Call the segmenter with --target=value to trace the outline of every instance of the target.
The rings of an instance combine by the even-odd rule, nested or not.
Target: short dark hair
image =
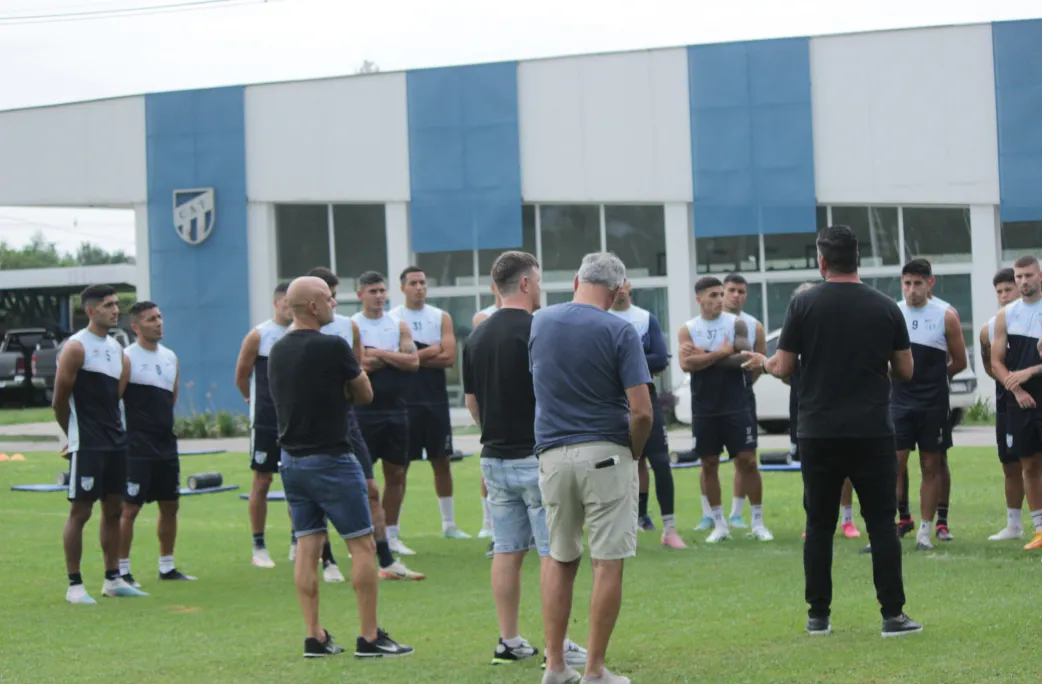
[[[91,285],[84,289],[81,294],[81,302],[85,309],[88,305],[93,306],[107,297],[116,295],[115,289],[108,285],[96,284],[98,285]]]
[[[374,285],[382,283],[386,283],[386,279],[383,274],[375,271],[366,271],[359,276],[357,280],[359,290]]]
[[[1015,279],[1014,270],[1011,268],[1003,268],[996,272],[995,276],[993,278],[993,286],[996,286],[1002,283],[1010,283],[1015,284],[1016,280]]]
[[[538,261],[534,255],[523,251],[511,250],[502,253],[494,262],[491,269],[491,277],[497,289],[501,295],[509,295],[516,291],[522,277],[533,269],[539,267]]]
[[[1039,267],[1039,261],[1034,255],[1025,255],[1016,259],[1013,264],[1013,268],[1027,268],[1033,266],[1037,268]]]
[[[289,282],[282,282],[277,285],[274,290],[273,295],[276,298],[286,295],[288,291],[289,286]]]
[[[699,294],[708,289],[715,287],[721,287],[722,283],[719,279],[713,276],[704,276],[696,281],[694,288],[696,294]]]
[[[157,303],[147,300],[139,301],[131,306],[128,313],[133,320],[138,319],[143,313],[152,309],[157,308]]]
[[[856,273],[859,263],[858,242],[855,233],[849,226],[839,224],[822,229],[817,238],[816,245],[829,269],[837,273]]]
[[[932,267],[929,261],[923,258],[916,258],[906,263],[902,268],[901,275],[913,275],[922,277],[928,279],[932,277]]]
[[[738,273],[729,273],[723,280],[724,285],[731,283],[739,285],[743,285],[748,287],[748,282],[745,277]]]
[[[316,277],[322,280],[331,288],[335,287],[340,283],[338,276],[333,273],[330,269],[326,267],[319,266],[311,269],[306,275],[309,277]]]
[[[406,282],[408,276],[413,273],[425,273],[424,269],[414,265],[410,265],[403,270],[400,275],[400,283],[403,284]]]

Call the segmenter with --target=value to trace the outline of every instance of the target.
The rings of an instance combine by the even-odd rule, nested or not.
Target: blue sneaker
[[[748,526],[744,522],[741,515],[734,515],[729,518],[728,524],[730,528],[742,529],[746,529]]]
[[[696,532],[697,531],[704,531],[713,529],[715,525],[713,518],[710,516],[703,516],[700,521],[698,525],[694,528]]]
[[[103,584],[102,591],[102,595],[106,597],[141,597],[148,596],[148,594],[127,584],[121,577],[113,580],[106,579]]]

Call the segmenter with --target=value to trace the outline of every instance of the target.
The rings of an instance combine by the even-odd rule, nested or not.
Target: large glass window
[[[521,250],[537,256],[535,218],[535,205],[522,205],[522,241]],[[506,249],[490,249],[488,250],[478,250],[478,283],[484,285],[489,285],[491,281],[491,269],[494,262]]]
[[[547,306],[572,301],[574,295],[574,291],[564,291],[562,292],[547,292],[546,295]]]
[[[1007,262],[1014,261],[1021,256],[1030,254],[1042,259],[1042,221],[1026,221],[1024,222],[1003,222],[1001,226],[1002,254],[1002,261]]]
[[[452,319],[457,342],[456,363],[450,368],[446,369],[447,382],[450,401],[453,405],[461,406],[465,404],[461,377],[462,365],[462,354],[465,343],[472,330],[472,321],[475,310],[475,298],[472,294],[468,296],[428,298],[427,303],[443,310],[449,314]]]
[[[759,236],[739,236],[735,237],[696,238],[697,272],[701,274],[708,273],[746,272],[759,270]]]
[[[340,288],[346,292],[357,291],[356,278],[364,272],[371,270],[379,272],[387,276],[387,263],[386,220],[385,208],[381,205],[333,205],[333,220],[335,251],[335,269],[341,280]]]
[[[816,232],[763,235],[765,269],[769,271],[780,270],[817,269],[816,256],[817,252],[816,243],[817,232],[827,227],[827,207],[819,206],[816,211]]]
[[[903,208],[903,220],[906,261],[920,256],[934,263],[972,262],[970,213],[968,208]]]
[[[474,284],[474,258],[473,251],[452,251],[432,253],[422,253],[416,254],[416,266],[423,269],[428,281],[428,287],[448,287]],[[397,279],[399,274],[393,274],[393,278]]]
[[[765,315],[763,307],[764,300],[763,291],[763,283],[750,282],[748,286],[748,296],[743,308],[743,311],[755,317],[763,324]]]
[[[864,280],[865,283],[876,289],[895,301],[900,302],[903,298],[901,282],[901,277],[899,273],[895,273],[895,275],[887,277],[869,278]]]
[[[584,256],[589,253],[601,251],[600,224],[600,214],[598,205],[574,205],[570,206],[544,205],[539,207],[540,214],[543,280],[547,282],[572,281]]]
[[[946,301],[956,310],[959,315],[964,338],[968,351],[970,364],[974,362],[975,355],[973,353],[976,343],[976,336],[973,329],[973,319],[971,281],[970,274],[962,275],[947,275],[937,276],[933,291],[934,295]]]
[[[766,283],[767,309],[767,320],[764,324],[765,330],[769,333],[782,327],[787,309],[793,294],[803,281]]]
[[[276,218],[277,274],[279,280],[287,280],[305,275],[314,266],[331,266],[329,244],[328,205],[303,205],[281,204],[275,207]]]
[[[354,300],[355,301],[342,302],[338,303],[336,310],[337,313],[346,316],[352,316],[362,310],[362,305],[360,301]]]
[[[832,210],[832,225],[846,225],[853,229],[857,237],[862,267],[870,267],[900,264],[899,241],[898,210],[893,207],[846,207],[834,206]]]
[[[666,275],[666,243],[664,221],[664,207],[660,205],[642,206],[620,205],[606,205],[605,210],[606,249],[618,255],[625,265],[629,279],[635,278]]]

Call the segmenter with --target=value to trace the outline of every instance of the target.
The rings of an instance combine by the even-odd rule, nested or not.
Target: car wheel
[[[951,413],[951,426],[953,429],[957,426],[961,424],[964,418],[964,413],[965,413],[963,409],[954,409]]]
[[[783,420],[766,420],[758,422],[760,426],[767,434],[786,434],[789,430],[789,421]]]

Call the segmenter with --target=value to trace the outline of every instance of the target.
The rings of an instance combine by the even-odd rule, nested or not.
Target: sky
[[[1040,0],[873,0],[858,2],[827,0],[643,0],[381,0],[365,3],[354,0],[191,0],[0,0],[0,65],[0,110],[169,90],[311,78],[353,73],[364,60],[374,61],[382,71],[750,39],[838,33],[1042,17]],[[134,249],[133,215],[128,211],[0,208],[0,239],[21,246],[39,229],[63,251],[73,251],[82,240],[91,240],[110,249]],[[154,14],[116,15],[86,13],[151,7]]]

